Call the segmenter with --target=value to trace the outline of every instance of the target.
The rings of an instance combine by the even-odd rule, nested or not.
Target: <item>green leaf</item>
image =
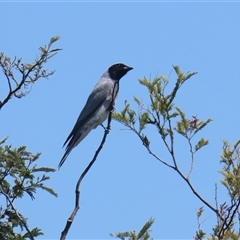
[[[147,112],[143,112],[145,113],[139,115],[139,133],[144,129],[147,123],[149,123],[149,114]]]
[[[59,40],[60,38],[60,36],[53,36],[50,41],[51,44]]]
[[[195,146],[195,151],[197,151],[204,146],[208,145],[209,141],[202,138],[201,138]]]
[[[148,89],[151,88],[152,85],[150,81],[149,81],[144,77],[145,78],[141,79],[138,80],[140,84],[147,87]]]
[[[40,229],[36,227],[37,228],[33,228],[31,231],[31,233],[33,237],[37,237],[43,235],[44,235],[41,229]],[[25,233],[23,237],[26,239],[27,238],[31,239],[30,238],[29,233],[26,233],[26,235]]]
[[[174,129],[180,134],[185,137],[187,137],[187,133],[189,130],[189,125],[184,113],[180,108],[176,107],[176,109],[178,112],[181,118],[181,121],[177,121],[176,123],[176,127]]]
[[[206,234],[204,231],[200,229],[198,232],[198,238],[196,239],[205,239],[203,238],[207,235]]]
[[[129,122],[130,123],[133,125],[135,124],[136,120],[135,115],[136,117],[136,115],[135,111],[134,111],[129,108],[128,109],[127,111]]]
[[[8,138],[8,136],[6,137],[2,140],[0,140],[0,144],[1,146],[4,142],[5,144],[5,142]]]
[[[201,217],[202,214],[204,210],[204,207],[203,206],[201,207],[197,210],[197,216],[198,218]]]
[[[32,172],[55,172],[56,170],[57,169],[46,167],[41,167],[37,168],[35,166],[32,170]]]
[[[40,46],[39,48],[45,56],[46,55],[47,55],[48,52],[46,48]]]
[[[179,116],[179,113],[175,112],[173,113],[168,115],[169,119],[172,118]]]
[[[181,122],[182,126],[186,132],[189,128],[189,125],[184,113],[180,108],[176,107],[176,109],[180,115],[181,119]]]
[[[58,197],[58,194],[51,188],[47,187],[43,185],[39,186],[44,190],[48,192],[53,195],[53,196]]]
[[[27,63],[23,65],[28,69],[30,69],[34,66],[31,64]]]
[[[205,126],[208,126],[206,125],[212,121],[213,120],[209,118],[209,119],[204,122],[197,122],[196,126],[196,130],[194,132],[195,135],[198,131],[202,130]]]
[[[154,222],[154,219],[150,218],[150,220],[146,222],[144,226],[142,228],[137,236],[137,239],[141,239],[146,233],[147,235],[150,228]]]
[[[49,51],[49,53],[56,52],[63,50],[64,49],[56,48],[58,49],[53,49]]]
[[[139,105],[141,105],[141,101],[135,96],[133,96],[135,102]]]

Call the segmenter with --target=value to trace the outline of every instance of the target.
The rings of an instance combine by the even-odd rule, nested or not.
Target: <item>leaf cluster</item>
[[[12,59],[4,54],[3,52],[0,52],[0,67],[7,80],[8,87],[9,91],[5,98],[0,102],[0,110],[12,97],[21,98],[27,95],[31,90],[33,84],[37,82],[41,78],[47,78],[52,75],[56,71],[49,71],[45,68],[45,64],[47,63],[49,59],[56,55],[61,49],[57,48],[52,49],[52,45],[59,40],[59,36],[52,37],[47,45],[39,47],[40,52],[36,58],[32,63],[23,63],[22,58],[15,57]]]
[[[3,146],[6,140],[6,138],[0,142],[0,197],[5,199],[5,205],[1,205],[0,210],[0,239],[25,239],[38,236],[43,234],[39,228],[33,228],[32,230],[26,231],[27,224],[27,220],[22,214],[18,212],[14,205],[15,200],[20,199],[27,195],[33,200],[35,196],[37,189],[42,189],[57,197],[57,195],[55,191],[45,185],[45,181],[50,178],[46,173],[54,172],[54,168],[44,167],[38,167],[37,163],[36,163],[40,156],[40,153],[34,154],[28,151],[25,145],[18,148],[14,148],[10,145]],[[21,228],[21,233],[18,233],[17,229]]]
[[[170,81],[164,76],[159,76],[153,79],[153,81],[144,78],[139,80],[139,83],[148,90],[149,98],[149,103],[143,103],[139,97],[134,96],[134,100],[137,105],[137,111],[131,108],[130,104],[126,100],[124,109],[118,113],[114,113],[113,117],[118,121],[132,130],[136,133],[146,147],[150,148],[150,141],[147,135],[143,132],[148,125],[153,125],[156,129],[172,154],[174,138],[174,131],[184,137],[190,142],[193,137],[201,130],[207,126],[212,120],[208,119],[204,121],[200,121],[195,117],[189,120],[185,115],[181,108],[176,106],[174,101],[178,92],[184,83],[198,72],[189,72],[185,74],[182,72],[178,66],[172,66],[177,76],[175,86],[169,91],[167,88]],[[208,144],[208,140],[202,138],[197,141],[194,147],[193,154]],[[174,124],[172,123],[175,118]]]
[[[111,233],[110,236],[121,239],[122,240],[127,240],[125,239],[132,240],[152,240],[154,239],[150,237],[150,232],[151,232],[150,228],[154,222],[154,219],[150,218],[151,219],[147,221],[142,228],[138,233],[135,231],[131,231],[121,232],[114,234]]]
[[[240,140],[233,147],[226,141],[224,141],[223,148],[223,153],[221,156],[221,162],[223,166],[220,172],[223,177],[221,182],[227,190],[230,198],[228,204],[225,202],[219,205],[217,199],[217,189],[215,194],[216,206],[214,206],[204,199],[191,183],[190,178],[193,171],[195,159],[195,154],[203,147],[209,144],[209,141],[201,137],[193,142],[193,138],[209,124],[213,119],[209,119],[202,121],[195,116],[188,118],[183,110],[178,106],[176,106],[176,97],[183,84],[196,74],[196,72],[182,72],[178,66],[172,66],[175,72],[177,77],[173,88],[169,90],[169,79],[164,76],[158,76],[151,81],[146,78],[140,79],[139,83],[147,89],[149,97],[149,101],[145,103],[138,97],[134,96],[134,100],[137,105],[137,110],[134,110],[126,100],[125,105],[123,110],[113,115],[115,119],[128,128],[138,136],[144,146],[152,156],[160,162],[176,171],[179,175],[187,184],[193,193],[193,194],[205,205],[197,210],[198,229],[196,232],[195,239],[222,240],[230,239],[235,240],[240,238],[240,228],[236,231],[236,220],[240,225],[240,210],[239,212],[240,198]],[[178,160],[175,153],[176,144],[174,139],[177,133],[187,141],[189,147],[191,164],[189,172],[185,175],[178,166]],[[172,163],[163,159],[152,151],[151,146],[151,140],[148,134],[147,129],[149,125],[154,126],[161,138],[171,157]],[[210,237],[206,237],[206,232],[202,229],[202,225],[205,220],[201,219],[204,211],[204,207],[207,207],[215,213],[217,222],[213,228]],[[135,237],[134,232],[125,232],[117,237]]]
[[[45,185],[45,181],[51,179],[47,174],[56,170],[48,167],[38,167],[37,162],[41,154],[39,153],[34,154],[28,151],[26,146],[14,148],[10,145],[5,145],[7,137],[0,142],[0,199],[2,199],[0,207],[0,239],[17,240],[22,240],[29,239],[34,240],[34,238],[43,234],[40,228],[36,227],[29,230],[27,218],[16,209],[15,204],[17,199],[21,199],[28,195],[34,201],[37,190],[41,189],[46,191],[52,195],[57,196],[56,192],[51,188]],[[29,93],[33,84],[41,78],[47,78],[52,75],[55,71],[48,71],[45,66],[49,59],[56,55],[60,49],[57,48],[53,49],[52,44],[59,40],[59,35],[51,38],[48,44],[39,48],[40,53],[32,63],[23,63],[22,58],[15,57],[12,59],[4,54],[3,52],[0,52],[0,66],[6,78],[8,86],[8,92],[5,97],[0,103],[0,109],[13,97],[21,98]]]

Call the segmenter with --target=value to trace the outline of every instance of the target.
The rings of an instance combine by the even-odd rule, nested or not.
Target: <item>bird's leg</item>
[[[112,112],[116,111],[115,110],[115,109],[114,105],[113,105],[109,107],[109,110]],[[104,129],[106,131],[109,133],[110,129],[111,130],[109,126],[109,128],[105,127],[102,123],[101,125]]]
[[[116,111],[115,110],[115,106],[112,106],[111,111],[112,112]]]

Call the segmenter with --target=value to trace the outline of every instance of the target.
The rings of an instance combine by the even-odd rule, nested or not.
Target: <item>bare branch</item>
[[[156,159],[168,167],[169,167],[175,170],[175,167],[169,164],[165,161],[160,158],[151,150],[149,145],[145,144],[145,142],[144,142],[142,137],[137,130],[130,125],[125,124],[123,124],[131,130],[139,137],[143,144],[146,149],[148,150],[149,154],[156,158]]]
[[[191,166],[188,174],[187,179],[190,179],[190,177],[194,167],[194,153],[193,149],[192,144],[189,138],[186,139],[188,139],[188,143],[190,148],[191,158]]]
[[[194,188],[189,180],[189,179],[186,178],[181,171],[177,168],[178,169],[175,169],[184,180],[185,180],[192,191],[197,198],[201,201],[213,211],[221,218],[220,214],[219,213],[218,209],[215,208],[202,197]]]

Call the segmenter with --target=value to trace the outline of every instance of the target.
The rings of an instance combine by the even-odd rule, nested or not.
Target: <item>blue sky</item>
[[[125,98],[134,105],[132,95],[137,96],[147,103],[148,95],[144,87],[139,85],[138,79],[145,77],[152,78],[159,74],[167,76],[171,73],[170,82],[175,82],[175,75],[172,71],[172,65],[179,65],[184,72],[197,71],[197,75],[184,85],[176,100],[176,104],[183,109],[188,117],[195,115],[200,119],[212,118],[213,122],[197,136],[209,139],[210,144],[198,153],[192,178],[192,182],[201,195],[214,205],[214,185],[219,182],[220,156],[222,149],[222,140],[227,139],[233,143],[239,138],[239,70],[240,56],[239,3],[161,2],[130,2],[114,3],[60,2],[31,3],[1,2],[1,27],[0,51],[11,57],[17,56],[30,63],[38,52],[38,47],[47,43],[52,36],[60,34],[61,38],[54,46],[62,49],[46,66],[57,71],[49,80],[42,79],[34,85],[30,94],[21,100],[13,99],[1,110],[1,139],[9,135],[8,143],[16,146],[27,145],[30,152],[42,152],[38,165],[56,168],[64,152],[62,145],[70,132],[90,92],[105,70],[118,61],[134,67],[121,81],[116,107],[118,112],[123,108]],[[197,229],[196,209],[203,205],[193,194],[177,173],[167,168],[151,157],[134,134],[129,131],[122,131],[123,126],[114,120],[106,143],[96,162],[83,181],[81,188],[81,206],[68,235],[69,239],[109,239],[109,233],[130,230],[139,230],[150,217],[156,218],[151,233],[155,239],[191,239]],[[37,191],[36,200],[32,201],[26,197],[16,203],[17,208],[27,216],[31,227],[39,226],[46,234],[40,239],[58,239],[72,210],[75,199],[74,192],[77,179],[91,159],[102,138],[104,130],[100,127],[90,133],[79,146],[74,149],[61,169],[52,174],[48,185],[58,191],[59,197],[55,198],[42,191]],[[183,139],[179,137],[176,143],[176,150],[179,164],[185,172],[190,166],[190,158],[187,146]],[[161,158],[171,161],[160,138],[149,129],[145,132],[154,144],[154,150]],[[214,213],[205,208],[203,229],[210,232],[216,219]],[[7,87],[3,74],[1,74],[0,100],[6,95]],[[219,184],[219,202],[226,201],[226,193]]]

